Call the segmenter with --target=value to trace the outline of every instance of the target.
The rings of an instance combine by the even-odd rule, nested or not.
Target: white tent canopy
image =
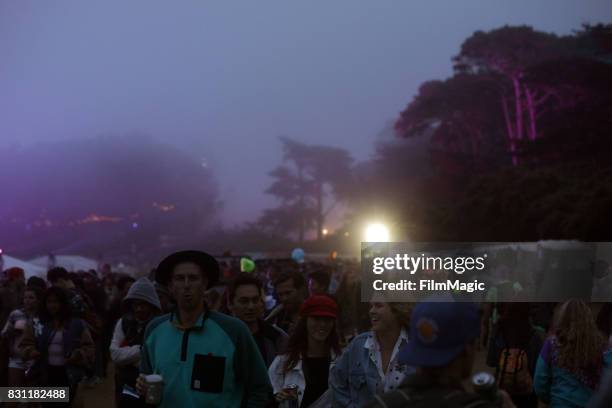
[[[481,251],[490,251],[494,252],[498,250],[510,249],[513,250],[520,250],[528,252],[536,252],[540,249],[559,250],[559,251],[568,250],[583,250],[589,248],[589,244],[580,241],[572,240],[542,240],[537,242],[523,243],[508,243],[492,244],[484,246],[478,246],[477,249]]]
[[[76,271],[80,270],[87,271],[91,269],[98,271],[98,262],[92,259],[77,255],[55,255],[55,265],[63,267],[69,271]],[[41,267],[46,270],[49,265],[49,256],[42,256],[37,258],[30,260],[31,263]]]
[[[16,258],[11,257],[5,254],[3,254],[4,265],[2,269],[6,270],[13,267],[17,267],[23,269],[26,280],[33,276],[37,276],[46,279],[46,268],[37,265],[30,262],[23,261]]]

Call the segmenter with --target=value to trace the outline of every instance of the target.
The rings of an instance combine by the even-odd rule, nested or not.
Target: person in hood
[[[134,389],[139,372],[141,349],[143,342],[145,327],[154,317],[160,314],[161,310],[160,301],[153,283],[148,278],[143,277],[132,284],[126,296],[121,303],[125,313],[116,323],[109,350],[112,360],[116,366],[115,373],[115,395],[118,408],[143,405],[143,401],[123,393],[125,385]]]

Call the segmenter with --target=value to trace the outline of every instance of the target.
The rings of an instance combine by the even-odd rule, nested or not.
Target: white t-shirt
[[[53,336],[49,345],[48,352],[48,361],[49,365],[54,366],[64,366],[65,364],[64,348],[63,341],[63,333],[61,330],[57,330]]]

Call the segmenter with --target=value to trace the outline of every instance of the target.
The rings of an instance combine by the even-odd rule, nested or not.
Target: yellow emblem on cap
[[[439,329],[437,325],[433,320],[426,318],[420,318],[416,325],[418,336],[421,341],[425,343],[430,343],[434,342],[437,338]]]

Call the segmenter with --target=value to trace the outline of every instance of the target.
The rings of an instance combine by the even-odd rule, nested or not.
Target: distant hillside
[[[139,135],[130,135],[123,137],[103,137],[38,145],[26,148],[0,150],[0,247],[23,253],[57,250],[64,248],[101,247],[111,248],[121,246],[154,247],[168,240],[184,240],[201,235],[215,220],[219,207],[217,187],[212,172],[196,158],[171,146],[163,144],[150,137]]]

